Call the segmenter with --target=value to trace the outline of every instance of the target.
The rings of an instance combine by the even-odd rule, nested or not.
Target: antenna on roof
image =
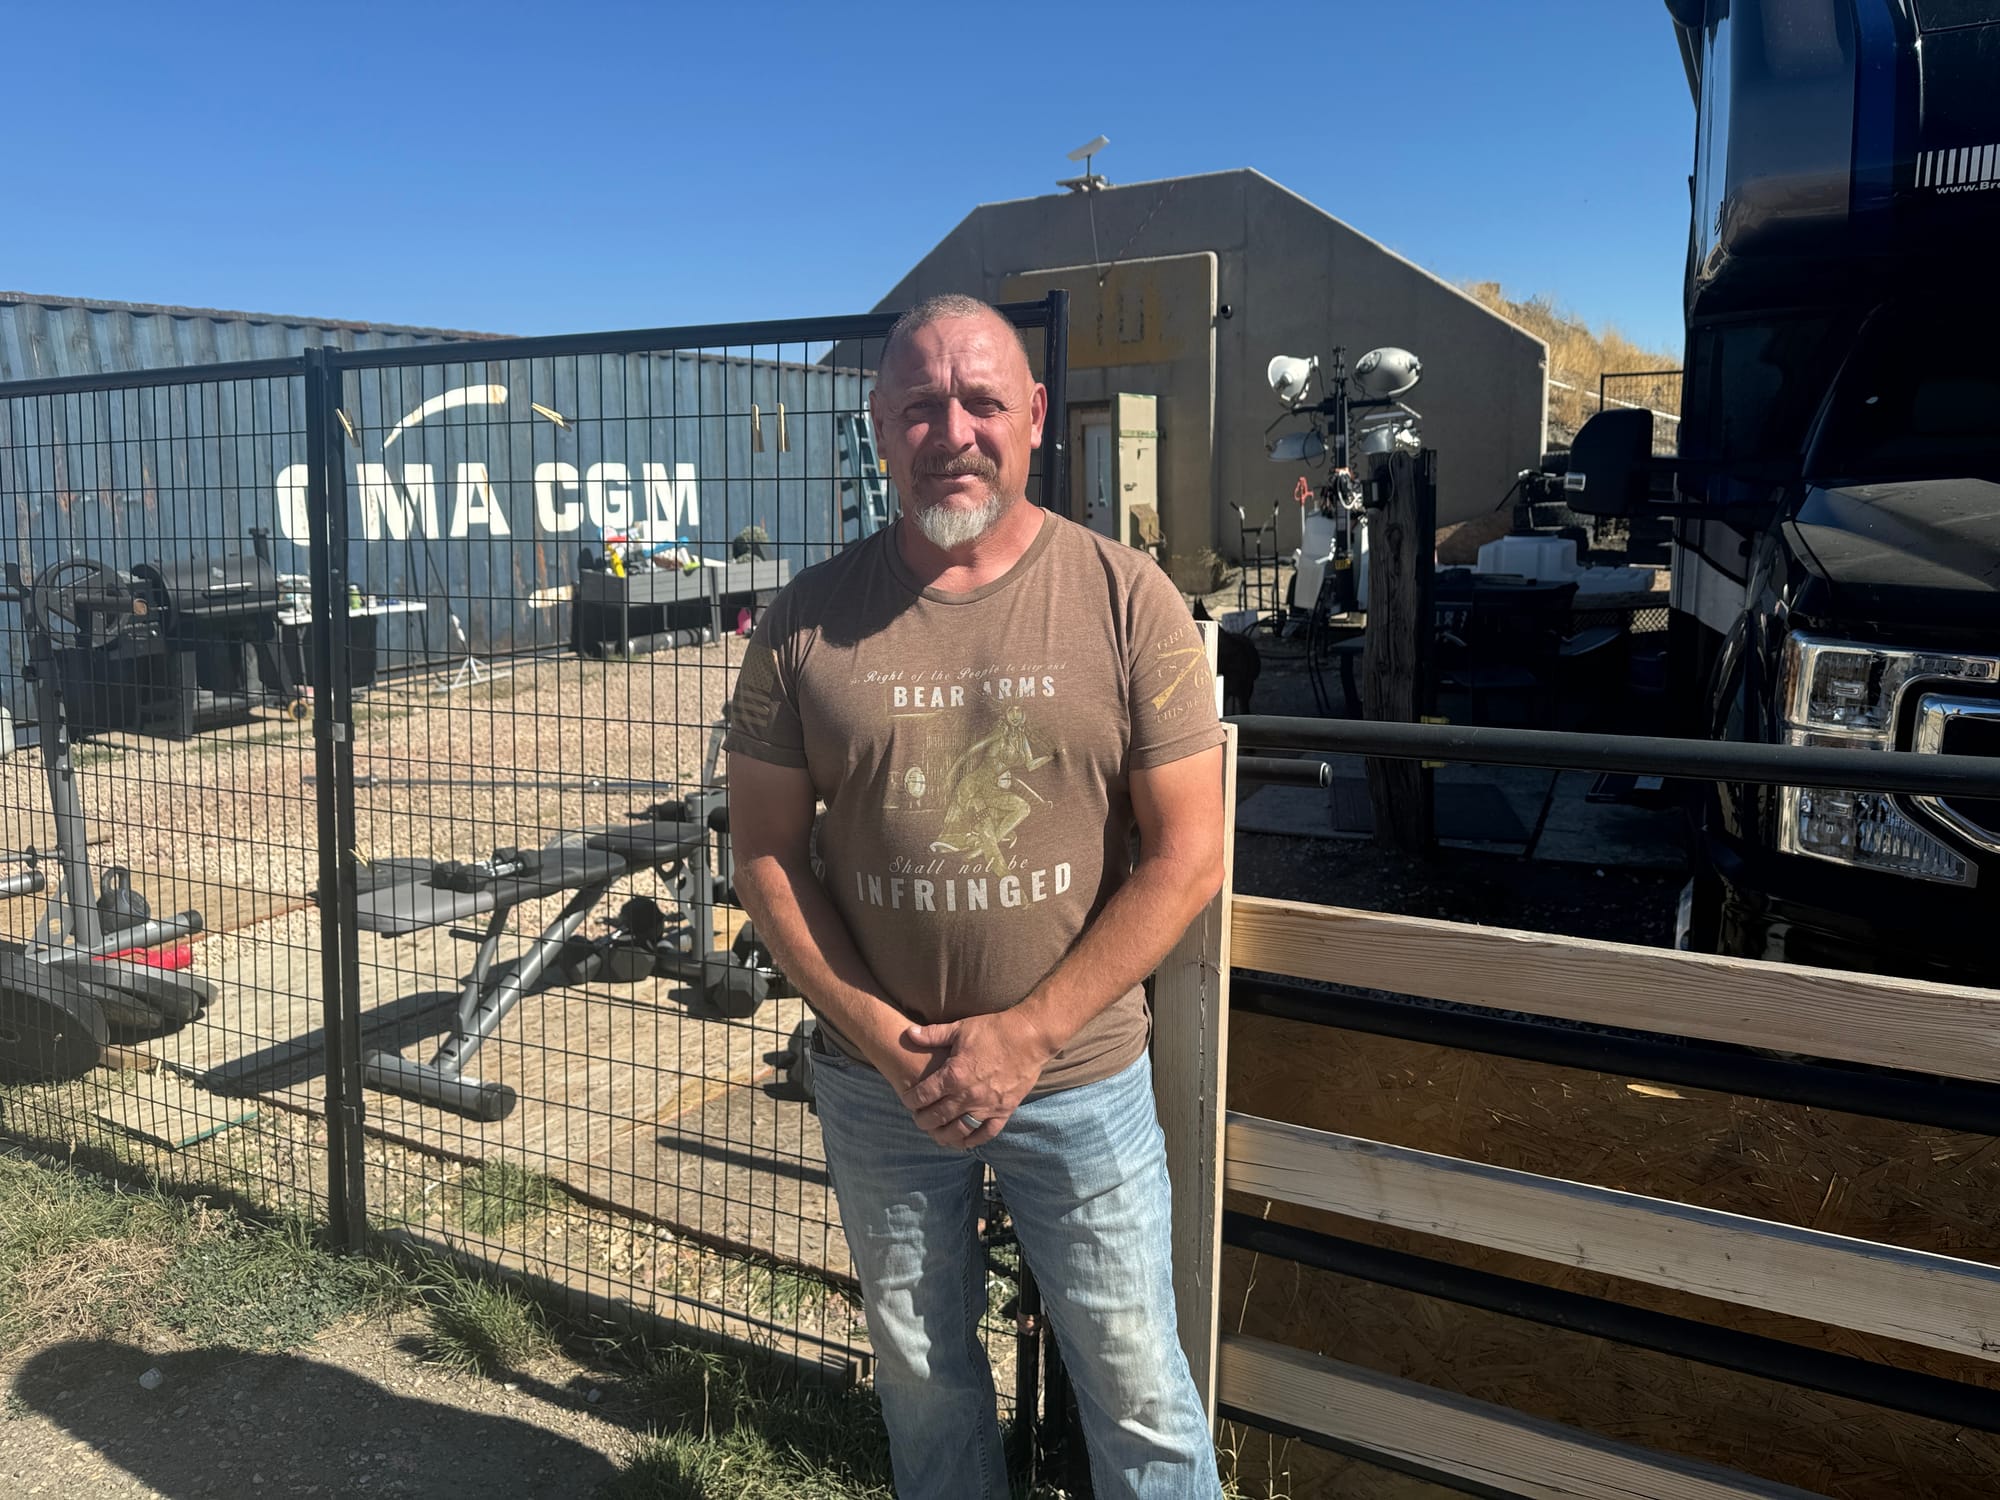
[[[1081,161],[1086,169],[1081,177],[1066,179],[1059,179],[1057,185],[1072,192],[1085,193],[1101,190],[1109,185],[1108,180],[1092,173],[1091,162],[1095,154],[1110,144],[1107,136],[1100,134],[1085,144],[1068,153],[1068,159],[1074,162]]]

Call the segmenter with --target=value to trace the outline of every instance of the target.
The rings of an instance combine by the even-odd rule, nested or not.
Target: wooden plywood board
[[[857,1364],[865,1359],[865,1331],[858,1326],[844,1339],[837,1328],[820,1335],[767,1318],[557,1261],[496,1237],[426,1226],[394,1229],[385,1236],[395,1244],[446,1256],[486,1273],[516,1279],[540,1296],[568,1304],[574,1310],[626,1327],[658,1321],[667,1335],[689,1334],[736,1343],[763,1356],[777,1355],[845,1384],[857,1375]]]
[[[1474,1492],[1549,1500],[1815,1500],[1809,1491],[1611,1441],[1484,1403],[1257,1339],[1231,1335],[1222,1340],[1219,1364],[1222,1403],[1314,1436],[1319,1440]]]
[[[1235,962],[1240,967],[1493,1008],[1721,1041],[1968,1079],[2000,1082],[2000,991],[1890,978],[1267,899],[1243,898],[1232,907]]]
[[[750,1020],[714,1018],[666,980],[636,984],[565,986],[527,998],[479,1051],[468,1074],[515,1087],[521,1102],[505,1121],[479,1123],[371,1089],[364,1094],[364,1127],[387,1140],[463,1160],[506,1159],[551,1177],[581,1197],[665,1223],[677,1231],[839,1276],[849,1273],[846,1247],[825,1181],[816,1122],[802,1102],[773,1097],[774,1063],[803,1010],[797,1000],[769,1002]],[[230,960],[215,973],[220,999],[207,1018],[146,1048],[203,1089],[317,1112],[325,1093],[319,950],[315,946],[238,936],[229,943]],[[433,929],[399,941],[361,939],[362,1049],[389,1051],[427,1063],[450,1023],[473,948]]]
[[[169,870],[143,865],[130,866],[133,888],[147,900],[155,917],[166,917],[191,909],[201,912],[204,934],[238,931],[310,904],[302,893],[264,890],[214,880],[185,869]],[[58,866],[53,858],[44,861],[41,868],[50,882],[50,890],[0,901],[0,936],[18,942],[30,941],[58,878]],[[94,867],[101,877],[104,866],[100,856],[93,856]]]
[[[258,1117],[255,1103],[216,1096],[201,1090],[170,1073],[154,1073],[110,1093],[95,1114],[104,1122],[169,1150],[180,1150]]]
[[[2000,1361],[2000,1268],[1389,1145],[1234,1113],[1228,1121],[1227,1170],[1230,1189],[1568,1265],[1987,1359]]]
[[[1230,1092],[1238,1107],[1331,1131],[1961,1259],[1990,1262],[2000,1256],[1991,1204],[2000,1199],[2000,1145],[1990,1137],[1695,1090],[1237,1012],[1232,1019]],[[1574,1334],[1225,1248],[1222,1296],[1226,1329],[1331,1352],[1358,1364],[1517,1408],[1640,1446],[1681,1453],[1857,1500],[1990,1500],[2000,1438]],[[1444,1258],[1467,1267],[2000,1391],[2000,1366],[1990,1360],[1897,1341],[1462,1241],[1443,1251],[1433,1236],[1370,1220],[1234,1194],[1230,1207],[1393,1251]],[[1414,1500],[1390,1479],[1326,1451],[1270,1438],[1268,1456],[1281,1493]],[[1239,1456],[1266,1451],[1262,1437],[1238,1447]]]

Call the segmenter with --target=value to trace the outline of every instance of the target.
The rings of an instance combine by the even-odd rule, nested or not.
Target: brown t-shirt
[[[755,630],[734,689],[728,750],[808,772],[825,809],[816,830],[816,868],[863,957],[901,1011],[925,1023],[1002,1010],[1020,1001],[1059,963],[1129,872],[1132,825],[1128,775],[1208,749],[1222,740],[1204,650],[1179,593],[1151,557],[1050,513],[1027,552],[1004,576],[969,594],[921,587],[900,558],[893,526],[805,571],[776,599]],[[1135,987],[1092,1020],[1045,1066],[1036,1093],[1108,1078],[1135,1060],[1147,1042],[1143,991]]]

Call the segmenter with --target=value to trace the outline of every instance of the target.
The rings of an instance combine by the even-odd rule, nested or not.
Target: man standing
[[[869,408],[903,507],[897,523],[798,577],[761,620],[741,665],[727,741],[737,890],[776,959],[814,1008],[827,1040],[814,1072],[826,1157],[865,1302],[901,1500],[1001,1500],[1008,1489],[989,1368],[976,1334],[987,1296],[976,1226],[983,1164],[993,1168],[1073,1376],[1099,1497],[1215,1497],[1220,1490],[1208,1426],[1175,1332],[1166,1165],[1152,1101],[1143,981],[1219,887],[1222,874],[1221,737],[1203,651],[1186,606],[1154,561],[1026,501],[1029,453],[1040,445],[1047,403],[1013,328],[986,304],[954,295],[929,299],[899,319],[886,340]]]

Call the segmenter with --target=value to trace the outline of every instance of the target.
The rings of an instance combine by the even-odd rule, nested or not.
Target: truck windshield
[[[1840,377],[1807,465],[1807,477],[1820,485],[1956,478],[2000,479],[2000,317],[1967,309],[1954,316],[1901,316],[1886,308],[1873,319]]]

